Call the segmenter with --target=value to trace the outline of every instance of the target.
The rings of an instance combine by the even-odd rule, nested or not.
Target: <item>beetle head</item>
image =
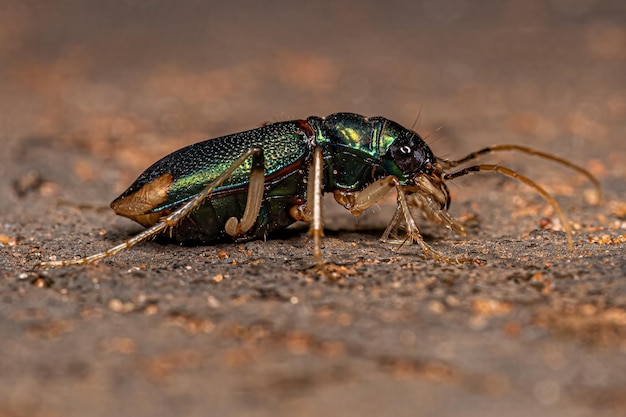
[[[444,172],[433,152],[420,135],[388,120],[383,129],[383,136],[393,137],[393,141],[389,145],[383,159],[383,164],[387,173],[398,177],[408,194],[417,193],[430,201],[428,205],[442,209],[448,209],[450,202],[450,196],[443,179]]]
[[[404,129],[401,135],[397,137],[389,147],[385,157],[394,163],[400,171],[406,182],[411,183],[416,176],[426,174],[430,174],[433,170],[433,166],[436,162],[436,158],[431,150],[421,137],[417,133]]]

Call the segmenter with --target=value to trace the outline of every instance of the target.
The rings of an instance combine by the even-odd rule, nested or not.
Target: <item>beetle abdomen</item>
[[[136,221],[146,227],[150,227],[194,197],[210,184],[239,157],[254,147],[261,147],[264,153],[265,183],[264,199],[255,225],[242,236],[237,236],[236,240],[253,239],[283,228],[294,222],[287,212],[295,204],[300,204],[305,198],[305,185],[304,178],[313,141],[313,129],[304,121],[293,121],[274,124],[257,129],[201,142],[181,149],[159,160],[145,171],[125,192],[112,202],[111,206],[116,213]],[[226,221],[231,217],[241,218],[245,210],[249,179],[253,163],[250,157],[222,184],[214,189],[211,196],[168,234],[178,241],[194,241],[207,243],[221,240],[228,236],[224,230]]]

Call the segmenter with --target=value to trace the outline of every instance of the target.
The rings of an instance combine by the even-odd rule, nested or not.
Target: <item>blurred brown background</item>
[[[602,416],[624,415],[626,323],[624,224],[626,217],[626,2],[621,0],[249,1],[0,0],[0,270],[3,279],[0,311],[0,416],[209,415],[325,415]],[[398,253],[377,242],[381,232],[329,234],[326,256],[349,263],[338,283],[314,279],[301,269],[311,259],[302,235],[238,246],[184,248],[150,243],[95,266],[40,272],[32,270],[40,258],[82,256],[121,241],[140,229],[110,213],[57,204],[61,201],[105,206],[151,163],[185,144],[274,122],[340,111],[384,116],[410,127],[415,124],[439,156],[458,157],[492,143],[519,143],[554,152],[583,165],[601,179],[607,198],[598,209],[583,205],[584,181],[560,169],[528,158],[500,155],[496,159],[534,177],[556,195],[575,224],[578,252],[570,256],[562,253],[563,237],[539,227],[541,217],[553,215],[542,200],[523,186],[487,176],[460,180],[452,189],[454,213],[479,222],[465,241],[436,231],[431,238],[444,253],[472,253],[490,261],[486,267],[440,265],[423,259],[414,248]],[[373,215],[383,227],[388,219],[375,210]]]

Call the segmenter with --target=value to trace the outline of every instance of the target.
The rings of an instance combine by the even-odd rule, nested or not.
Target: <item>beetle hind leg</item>
[[[264,187],[263,150],[258,147],[254,147],[242,155],[199,193],[181,207],[164,217],[156,224],[122,243],[112,247],[104,251],[84,258],[71,260],[48,261],[40,262],[39,267],[46,268],[88,264],[114,255],[121,251],[132,247],[140,243],[151,239],[165,232],[174,228],[191,213],[202,205],[205,200],[209,198],[214,190],[221,185],[249,158],[253,157],[253,165],[250,182],[252,196],[248,196],[245,212],[240,222],[235,218],[231,218],[226,222],[230,224],[226,233],[232,232],[236,235],[244,233],[252,227],[258,215],[262,200]],[[252,224],[249,223],[252,217]]]
[[[252,167],[250,177],[245,210],[241,220],[234,217],[230,217],[225,224],[225,231],[229,236],[236,237],[244,234],[252,228],[256,222],[263,202],[265,174],[264,167],[264,156],[261,148],[254,148],[252,156]]]

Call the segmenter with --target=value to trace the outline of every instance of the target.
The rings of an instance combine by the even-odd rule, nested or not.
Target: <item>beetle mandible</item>
[[[449,257],[435,250],[422,238],[411,209],[419,209],[429,218],[464,236],[464,227],[448,213],[451,197],[445,182],[468,174],[483,171],[493,171],[519,180],[533,188],[554,208],[567,235],[569,249],[573,251],[573,232],[566,217],[556,200],[543,188],[529,178],[505,166],[484,164],[461,167],[484,154],[501,151],[516,151],[548,159],[578,171],[592,181],[601,199],[600,183],[585,169],[559,157],[524,146],[508,144],[487,147],[457,160],[437,158],[419,134],[383,117],[366,117],[351,113],[336,113],[328,116],[274,123],[255,129],[200,142],[175,151],[153,164],[124,192],[110,204],[114,211],[139,223],[148,229],[109,250],[80,259],[41,262],[43,268],[92,263],[159,235],[167,235],[179,242],[213,243],[229,238],[240,241],[264,237],[297,221],[308,221],[313,242],[313,256],[322,264],[321,242],[323,234],[322,193],[332,192],[337,202],[357,217],[393,189],[397,195],[397,209],[381,239],[390,242],[392,234],[400,228],[405,228],[406,241],[417,243],[426,256],[448,263],[476,262],[470,258]]]

